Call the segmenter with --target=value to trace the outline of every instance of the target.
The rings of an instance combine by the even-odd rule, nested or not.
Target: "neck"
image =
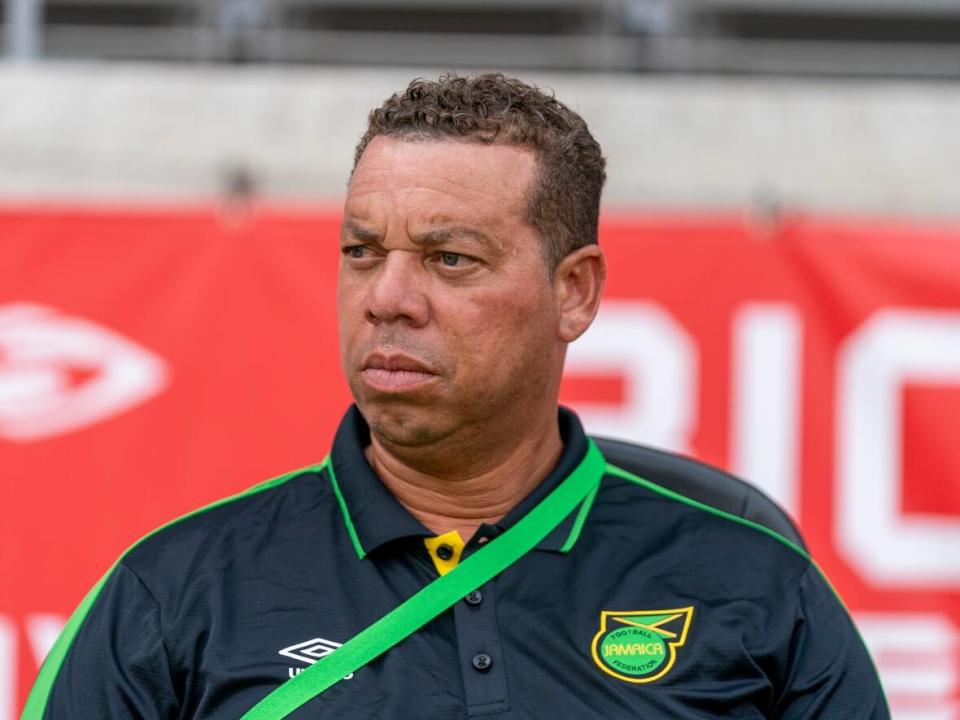
[[[514,442],[506,451],[490,452],[472,462],[469,458],[461,457],[455,472],[438,472],[434,463],[419,464],[409,453],[395,453],[373,433],[365,453],[372,467],[381,480],[407,510],[436,535],[457,530],[464,541],[468,541],[482,523],[496,523],[534,489],[549,473],[559,460],[563,448],[554,410],[548,422]]]

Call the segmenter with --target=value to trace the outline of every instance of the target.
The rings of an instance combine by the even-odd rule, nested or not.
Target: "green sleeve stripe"
[[[86,595],[71,616],[46,657],[38,673],[25,705],[21,720],[42,720],[52,688],[67,654],[68,650],[100,592],[117,565],[117,561]]]
[[[333,466],[332,461],[327,468],[334,494],[340,507],[343,516],[347,531],[353,545],[355,551],[361,560],[365,558],[366,553],[361,544],[358,537],[355,526],[350,515],[346,502],[342,494]]]
[[[806,551],[791,541],[765,526],[756,522],[716,508],[661,486],[611,464],[607,464],[607,473],[642,486],[657,494],[717,516],[759,531],[773,538],[791,549],[807,560],[812,563],[812,559]]]
[[[240,493],[221,499],[168,522],[152,531],[130,546],[86,595],[71,616],[42,664],[26,702],[21,720],[42,720],[52,688],[74,640],[102,589],[120,561],[131,551],[147,539],[167,528],[192,517],[224,505],[276,487],[299,475],[309,472],[320,472],[330,464],[329,454],[321,463],[308,466],[262,482]]]
[[[785,545],[800,555],[813,565],[823,578],[845,610],[849,611],[843,599],[824,571],[804,549],[767,527],[759,523],[713,507],[656,484],[613,465],[608,464],[607,473],[635,483],[663,496],[764,533]]]
[[[759,523],[713,507],[656,484],[613,465],[608,464],[607,473],[635,483],[663,496],[764,533],[790,548],[811,563],[823,578],[832,592],[847,612],[850,613],[843,599],[824,571],[804,549],[767,527]]]
[[[560,551],[562,553],[566,553],[570,551],[578,540],[587,517],[597,495],[601,483],[598,483],[589,493],[580,505],[579,510],[570,533]]]

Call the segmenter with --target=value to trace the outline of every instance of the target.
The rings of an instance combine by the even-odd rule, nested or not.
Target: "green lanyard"
[[[584,459],[573,472],[544,499],[511,528],[466,559],[448,573],[436,579],[320,661],[286,681],[244,714],[240,720],[279,720],[379,656],[415,632],[464,597],[509,567],[537,545],[598,486],[606,467],[605,459],[593,441],[588,439],[588,449]]]

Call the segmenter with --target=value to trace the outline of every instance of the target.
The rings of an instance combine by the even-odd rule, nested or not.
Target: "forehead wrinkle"
[[[479,178],[459,179],[450,172],[444,172],[444,168],[434,168],[434,175],[425,177],[417,173],[411,173],[404,167],[395,168],[365,167],[361,177],[352,179],[347,193],[355,198],[366,196],[404,196],[422,193],[436,193],[461,203],[471,204],[470,198],[481,198],[494,202],[497,206],[514,208],[522,212],[526,205],[537,176],[537,167],[518,172],[508,172],[500,168],[495,169],[493,178]]]
[[[499,254],[507,252],[515,221],[529,228],[527,215],[532,186],[537,174],[536,156],[527,149],[500,145],[476,147],[468,143],[455,158],[449,157],[450,143],[442,143],[445,154],[434,158],[440,143],[414,143],[380,137],[374,139],[360,161],[348,187],[348,214],[355,218],[375,220],[372,224],[381,230],[380,241],[385,243],[390,234],[378,226],[389,218],[402,234],[396,237],[421,245],[419,236],[434,229],[444,229],[444,225],[461,226],[482,232],[486,237],[486,245]],[[478,166],[465,175],[461,171],[474,158]],[[529,162],[513,162],[518,149]],[[440,244],[440,237],[426,237],[433,244]],[[483,243],[479,238],[469,238],[465,232],[462,239]],[[365,218],[372,211],[374,218]]]
[[[461,201],[470,197],[481,197],[491,199],[500,204],[516,196],[514,185],[522,186],[522,183],[509,176],[501,176],[499,184],[479,181],[475,179],[461,180],[441,169],[434,169],[434,175],[425,177],[419,174],[408,172],[406,168],[365,168],[360,177],[353,180],[348,188],[348,194],[357,197],[372,195],[399,196],[422,193],[436,193],[446,196],[454,195]]]

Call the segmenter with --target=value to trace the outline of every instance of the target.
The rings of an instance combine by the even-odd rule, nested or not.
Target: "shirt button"
[[[483,599],[483,594],[478,590],[476,590],[471,592],[465,596],[465,601],[470,605],[476,606],[482,603]]]
[[[480,672],[487,672],[492,665],[492,659],[488,654],[481,653],[474,656],[472,660],[472,664],[475,669]]]
[[[454,553],[453,549],[449,545],[443,544],[436,548],[436,553],[439,558],[444,561],[448,561],[453,558]]]

